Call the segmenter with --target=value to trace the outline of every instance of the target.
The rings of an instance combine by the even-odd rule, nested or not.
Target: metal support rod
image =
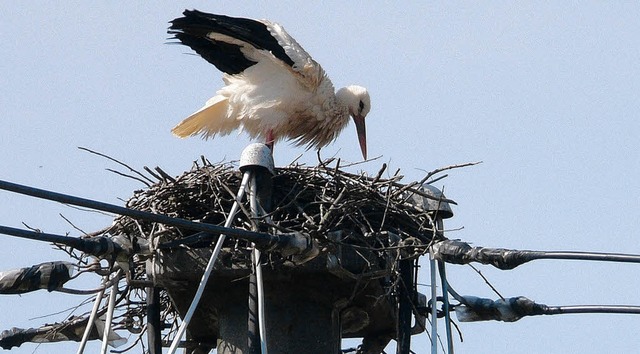
[[[103,287],[96,296],[93,307],[88,320],[80,345],[78,349],[77,354],[83,354],[87,343],[97,315],[105,290],[105,288]],[[108,276],[103,277],[103,286],[105,286],[108,282]]]
[[[108,350],[109,334],[111,330],[112,324],[115,308],[115,304],[118,291],[118,281],[121,275],[122,270],[118,270],[113,276],[114,281],[110,293],[108,307],[105,322],[102,341],[101,354],[107,354]]]
[[[431,291],[431,311],[432,309],[431,318],[431,354],[437,354],[438,349],[437,344],[437,305],[437,298],[436,263],[435,259],[430,254],[430,269]]]
[[[149,351],[149,354],[162,354],[161,320],[160,315],[161,308],[160,299],[160,288],[153,286],[147,288],[147,296],[146,300],[147,304],[147,335]]]
[[[267,247],[277,242],[277,237],[268,234],[220,226],[205,223],[201,223],[179,218],[175,218],[164,215],[147,212],[96,201],[58,193],[35,188],[0,180],[0,189],[34,197],[58,202],[117,214],[137,219],[160,223],[177,227],[216,234],[223,234],[244,239],[254,243],[260,247]]]
[[[215,246],[210,259],[206,267],[193,300],[179,328],[169,349],[168,354],[175,354],[177,349],[189,323],[196,309],[203,294],[209,278],[212,272],[219,253],[226,237],[223,233],[218,240]],[[238,210],[240,202],[244,194],[249,178],[249,174],[245,173],[243,176],[242,182],[233,205],[225,223],[225,228],[227,228],[231,225]]]

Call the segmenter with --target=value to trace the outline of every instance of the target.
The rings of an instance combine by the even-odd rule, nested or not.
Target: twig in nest
[[[175,179],[159,167],[155,167],[155,169],[162,177],[165,181],[173,182],[177,181]]]
[[[472,166],[482,163],[482,160],[477,162],[472,162],[460,164],[451,165],[436,169],[427,173],[427,174],[422,180],[415,182],[410,183],[401,189],[398,193],[399,194],[405,191],[409,191],[412,192],[405,197],[405,201],[409,199],[413,194],[419,194],[417,189],[412,188],[418,186],[422,186],[426,182],[433,176],[443,171]],[[433,184],[436,180],[428,182]],[[452,201],[447,200],[450,204]],[[436,179],[439,180],[443,177]],[[454,201],[452,204],[456,204]],[[433,199],[433,197],[430,198]]]
[[[136,174],[148,182],[143,182],[144,183],[148,186],[150,186],[149,183],[154,183],[154,181],[145,176],[145,175],[134,169],[128,165],[116,159],[104,154],[82,147],[78,147],[78,149],[97,155],[112,161],[126,168],[131,172],[135,173]],[[140,179],[139,179],[132,177],[133,178],[142,182]],[[116,171],[111,171],[114,172]]]
[[[152,186],[151,185],[151,184],[140,178],[112,169],[108,168],[106,168],[106,170],[115,174],[119,175],[123,177],[129,178],[135,180],[144,184],[148,187]]]
[[[67,218],[61,213],[59,213],[59,216],[62,218],[70,225],[75,229],[81,233],[86,236],[88,236],[88,234],[83,230],[78,227],[74,224]]]
[[[489,281],[482,273],[481,271],[471,264],[469,262],[468,266],[470,266],[485,282],[496,295],[500,297],[501,300],[505,300],[505,299],[498,291]]]
[[[159,181],[161,182],[163,181],[162,177],[161,177],[148,167],[147,166],[143,166],[144,170]]]

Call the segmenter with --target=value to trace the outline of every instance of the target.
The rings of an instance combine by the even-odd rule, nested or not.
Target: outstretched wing
[[[269,22],[204,13],[196,10],[185,10],[182,17],[172,20],[169,29],[169,34],[191,48],[206,60],[214,65],[220,70],[231,75],[237,74],[256,64],[261,60],[276,60],[291,71],[301,82],[305,86],[312,90],[316,88],[324,77],[324,71],[294,39],[278,24]]]

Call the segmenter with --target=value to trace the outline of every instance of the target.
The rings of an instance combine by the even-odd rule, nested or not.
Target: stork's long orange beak
[[[355,124],[359,142],[361,150],[364,160],[368,159],[367,158],[367,153],[366,134],[365,117],[359,115],[353,116],[353,118]]]

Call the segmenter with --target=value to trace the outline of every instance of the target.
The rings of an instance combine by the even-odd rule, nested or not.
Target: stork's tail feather
[[[215,96],[208,101],[203,108],[186,118],[172,129],[172,133],[177,136],[183,138],[190,136],[201,134],[204,138],[212,137],[218,134],[225,135],[238,128],[239,121],[227,118],[228,102],[226,97],[220,96]]]

